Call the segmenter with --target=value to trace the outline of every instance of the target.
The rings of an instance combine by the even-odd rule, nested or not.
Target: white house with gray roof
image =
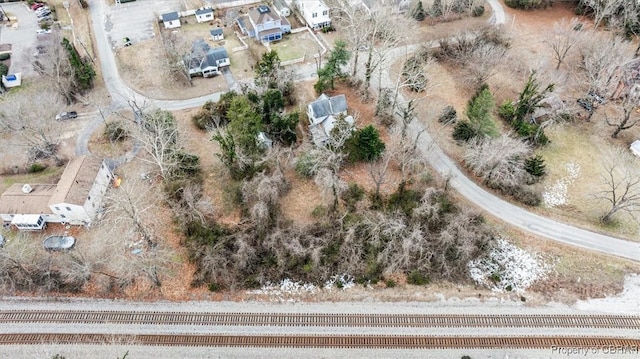
[[[295,3],[308,27],[312,28],[313,30],[317,30],[331,26],[330,9],[322,0],[295,0]]]
[[[223,29],[218,27],[210,30],[210,34],[212,38],[213,41],[219,41],[224,40],[224,36]]]
[[[184,61],[188,64],[190,77],[196,76],[211,77],[220,74],[222,68],[230,65],[230,60],[227,52],[224,47],[218,47],[211,49],[209,45],[202,39],[196,39],[192,45],[192,49],[191,54],[185,57]]]
[[[309,127],[314,143],[318,146],[322,146],[326,145],[330,138],[333,129],[337,121],[342,118],[348,123],[354,125],[354,120],[352,116],[347,115],[347,105],[346,96],[343,94],[331,97],[327,96],[326,94],[322,94],[313,102],[307,105],[307,116],[310,123]]]
[[[13,185],[0,196],[0,218],[4,223],[8,223],[21,230],[42,230],[46,223],[67,223],[75,225],[88,225],[95,219],[102,206],[102,200],[113,179],[113,175],[111,169],[106,162],[98,158],[89,156],[81,156],[71,160],[67,165],[60,179],[57,184],[29,184],[17,183]]]
[[[195,11],[195,14],[197,22],[201,23],[214,20],[213,12],[214,14],[213,9],[209,8],[200,8]]]
[[[165,28],[166,29],[177,28],[181,26],[180,18],[178,12],[173,12],[169,13],[166,13],[161,15],[162,21]]]

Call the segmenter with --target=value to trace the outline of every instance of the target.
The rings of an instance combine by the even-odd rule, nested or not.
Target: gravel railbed
[[[6,334],[13,333],[94,333],[117,334],[224,334],[247,335],[277,335],[281,334],[316,335],[365,335],[369,334],[392,335],[455,336],[459,335],[468,336],[550,336],[554,335],[571,336],[598,336],[636,338],[640,338],[640,334],[637,329],[577,328],[483,328],[479,327],[467,328],[428,327],[424,328],[392,327],[381,328],[371,327],[304,327],[256,326],[214,326],[192,325],[137,325],[115,324],[76,324],[40,323],[36,325],[32,323],[13,323],[0,327],[0,333]]]
[[[132,302],[120,300],[70,299],[59,298],[41,299],[36,299],[9,297],[1,297],[0,302],[0,310],[49,310],[124,311],[191,312],[238,312],[275,313],[370,313],[393,314],[571,314],[609,314],[595,310],[581,311],[563,304],[553,303],[543,306],[530,306],[526,302],[504,301],[493,299],[481,300],[473,298],[469,299],[451,299],[434,302],[376,302],[300,303],[241,302],[214,302],[204,301],[182,302]],[[629,308],[628,314],[640,314],[640,308]]]
[[[232,358],[263,359],[336,358],[417,359],[456,359],[466,355],[474,359],[520,359],[597,358],[614,358],[618,359],[637,358],[637,354],[610,354],[604,353],[602,348],[595,348],[586,355],[567,355],[550,349],[540,350],[518,350],[508,349],[486,350],[425,350],[339,349],[247,348],[203,348],[193,347],[187,348],[165,347],[138,347],[129,345],[91,346],[84,345],[64,346],[53,346],[41,345],[32,347],[10,346],[0,347],[0,351],[7,357],[18,359],[49,358],[57,354],[70,358],[93,358],[97,359],[106,358],[111,359],[121,357],[128,352],[127,359],[150,358],[158,359],[193,358]]]

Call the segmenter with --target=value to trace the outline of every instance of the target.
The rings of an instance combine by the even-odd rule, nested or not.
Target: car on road
[[[56,116],[56,121],[62,121],[67,120],[74,119],[78,117],[78,115],[76,111],[70,111],[68,112],[62,112],[57,115]]]

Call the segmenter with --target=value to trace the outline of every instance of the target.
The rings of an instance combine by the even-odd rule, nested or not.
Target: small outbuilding
[[[224,36],[223,29],[221,28],[215,28],[211,30],[210,31],[211,36],[214,41],[219,41],[224,40]]]
[[[173,12],[169,13],[163,14],[161,16],[165,29],[177,28],[181,26],[180,18],[178,12]]]
[[[200,23],[204,22],[211,21],[214,19],[213,13],[213,9],[209,8],[200,8],[195,11],[195,14],[197,22]]]
[[[636,156],[640,157],[640,140],[636,140],[630,145],[630,149],[632,153]]]
[[[21,85],[21,73],[14,73],[16,74],[12,74],[2,75],[2,84],[3,84],[5,88],[10,88],[17,87]]]

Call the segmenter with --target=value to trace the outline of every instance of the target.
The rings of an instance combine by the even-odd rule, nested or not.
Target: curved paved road
[[[510,224],[532,234],[568,244],[633,260],[640,261],[640,244],[588,231],[537,215],[505,201],[486,191],[468,178],[432,139],[421,123],[414,121],[409,128],[415,134],[422,131],[420,139],[420,148],[436,171],[443,175],[451,177],[451,184],[458,192],[480,208]],[[169,110],[176,110],[200,106],[208,100],[218,100],[220,92],[201,97],[185,100],[160,100],[148,99],[127,87],[119,76],[114,55],[108,43],[104,25],[104,12],[105,0],[92,0],[90,8],[104,79],[116,107],[126,106],[129,99],[135,99],[140,103],[145,103]],[[495,24],[501,24],[505,22],[504,10],[497,0],[487,0],[492,9],[493,13],[490,21]],[[406,52],[406,48],[397,49],[399,57]],[[83,136],[93,130],[91,123]],[[390,81],[386,73],[383,81]]]

